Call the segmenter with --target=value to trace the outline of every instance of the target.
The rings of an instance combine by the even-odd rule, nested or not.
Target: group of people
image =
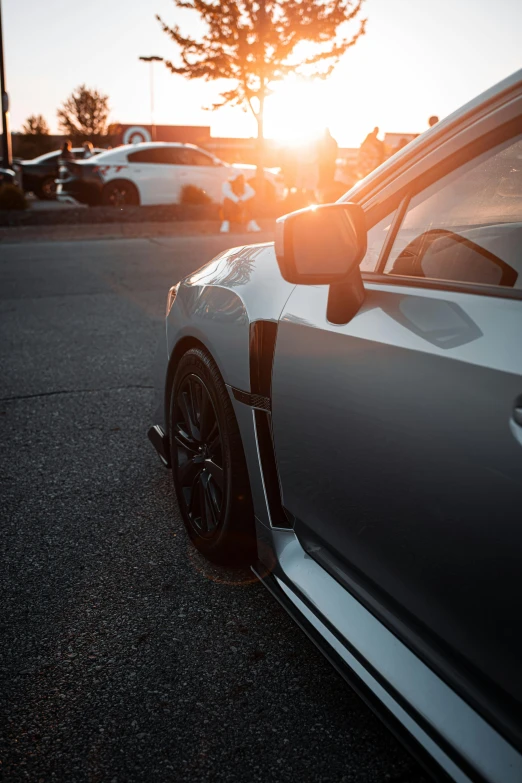
[[[384,142],[378,138],[379,130],[377,126],[367,135],[360,148],[358,153],[357,164],[357,176],[361,179],[383,163],[387,156]],[[392,150],[392,154],[406,146],[409,142],[409,138],[402,138],[396,147]],[[432,115],[428,120],[428,124],[430,128],[438,123],[439,119],[436,115]]]
[[[61,153],[60,156],[60,160],[65,162],[77,159],[72,150],[72,143],[69,139],[63,142]],[[94,152],[93,144],[89,141],[85,141],[82,146],[82,154],[80,159],[87,159],[93,156]]]
[[[287,156],[284,167],[287,187],[293,187],[307,199],[313,201],[328,201],[328,194],[334,182],[338,149],[338,144],[327,128],[318,140],[295,152],[293,156]],[[257,232],[261,230],[253,217],[255,191],[239,172],[223,184],[223,196],[221,233],[229,233],[231,222],[245,225],[247,231]]]
[[[285,161],[285,178],[289,189],[294,189],[313,201],[325,202],[329,200],[328,195],[334,185],[338,150],[338,145],[327,127],[320,138]],[[232,222],[242,225],[250,232],[262,231],[252,214],[256,192],[241,172],[235,172],[222,186],[223,203],[221,209],[221,233],[229,233]],[[357,177],[362,178],[379,166],[387,158],[384,142],[379,139],[379,129],[377,125],[366,137],[359,150],[357,161]],[[70,140],[63,142],[60,161],[75,160]],[[83,145],[82,159],[89,159],[94,153],[92,142],[86,141]],[[433,127],[440,119],[434,115],[428,119],[429,127]],[[397,148],[400,149],[408,143],[408,139],[401,139]]]

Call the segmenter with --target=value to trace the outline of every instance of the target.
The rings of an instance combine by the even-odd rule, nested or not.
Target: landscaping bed
[[[82,207],[68,207],[60,208],[54,203],[49,209],[44,208],[21,210],[0,210],[0,227],[46,226],[51,225],[82,225],[124,223],[162,223],[184,221],[219,221],[220,204],[198,205],[127,206],[119,208],[110,206]],[[258,218],[275,218],[290,211],[284,203],[277,206],[264,207],[255,211]]]
[[[191,220],[217,220],[219,216],[219,205],[212,204],[199,206],[185,205],[139,206],[127,206],[119,208],[110,206],[84,207],[65,207],[61,209],[54,204],[48,208],[30,209],[24,211],[6,210],[0,210],[0,227],[18,226],[73,225],[83,225],[117,223],[156,223]]]
[[[5,226],[0,226],[0,245],[9,243],[51,241],[80,241],[100,239],[158,239],[162,237],[194,237],[208,235],[219,235],[220,224],[219,220],[201,220],[178,220],[158,222],[118,222],[90,224],[60,224]],[[274,219],[259,219],[262,233],[248,234],[235,227],[227,236],[231,246],[246,243],[273,241],[275,223]]]

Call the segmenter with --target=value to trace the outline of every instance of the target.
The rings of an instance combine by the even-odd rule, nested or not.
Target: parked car
[[[14,167],[19,179],[20,185],[25,192],[32,192],[39,198],[45,200],[51,200],[55,198],[56,192],[56,186],[55,181],[58,175],[61,150],[55,150],[30,160],[15,161]],[[72,148],[72,153],[79,159],[83,158],[84,151],[82,147]],[[100,148],[94,148],[93,156],[106,151]]]
[[[448,780],[517,783],[522,780],[522,586],[522,348],[522,69],[426,132],[349,191],[338,203],[295,212],[277,221],[276,242],[228,250],[169,290],[157,413],[149,435],[164,464],[170,466],[187,535],[202,554],[219,563],[251,563],[255,573],[345,677],[429,769]]]
[[[255,166],[228,164],[192,144],[151,142],[125,145],[99,155],[95,161],[81,161],[67,164],[67,170],[57,182],[57,198],[61,201],[75,201],[91,205],[102,204],[119,206],[124,205],[154,205],[179,203],[184,185],[195,186],[206,192],[213,202],[222,201],[222,186],[234,170],[241,169],[248,180],[255,177]],[[265,176],[274,191],[274,198],[282,198],[284,193],[284,182],[279,170],[265,169]]]

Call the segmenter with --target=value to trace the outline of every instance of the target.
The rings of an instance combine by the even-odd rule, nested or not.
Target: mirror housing
[[[292,284],[317,285],[331,285],[345,282],[359,265],[366,253],[367,241],[366,221],[363,210],[359,205],[350,202],[309,207],[283,216],[276,221],[275,247],[276,258],[283,278]]]

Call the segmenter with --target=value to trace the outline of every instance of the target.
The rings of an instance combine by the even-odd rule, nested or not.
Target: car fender
[[[97,164],[96,172],[100,175],[104,183],[108,182],[115,179],[126,179],[136,184],[133,179],[128,164],[124,163],[115,163],[109,164]]]
[[[250,391],[250,360],[249,353],[250,325],[257,320],[277,321],[294,286],[283,280],[277,264],[273,243],[231,249],[219,255],[215,259],[181,283],[175,302],[167,319],[167,351],[170,359],[180,341],[189,337],[202,343],[212,355],[225,382],[229,385],[245,391]]]

